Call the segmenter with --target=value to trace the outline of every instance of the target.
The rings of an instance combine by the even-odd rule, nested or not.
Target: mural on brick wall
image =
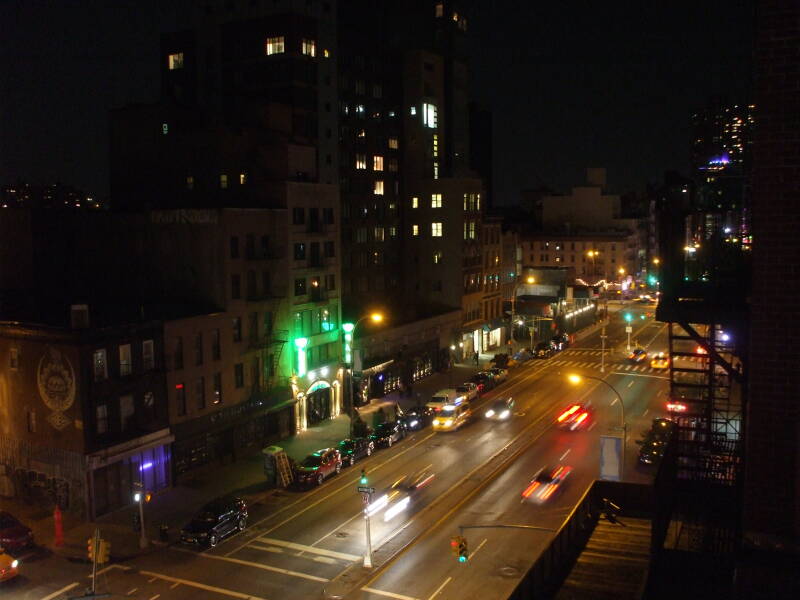
[[[37,383],[40,396],[45,405],[52,411],[46,420],[56,429],[60,431],[66,428],[72,422],[64,413],[74,404],[76,388],[74,370],[67,357],[54,347],[49,347],[40,360],[37,372]]]

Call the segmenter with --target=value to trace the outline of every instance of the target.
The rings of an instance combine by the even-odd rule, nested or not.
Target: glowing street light
[[[511,328],[510,334],[512,343],[515,341],[514,336],[514,330],[516,306],[517,290],[522,283],[520,280],[515,285],[512,291],[512,296],[511,317],[510,322]],[[529,285],[536,283],[536,278],[532,275],[527,275],[524,282]],[[522,325],[521,321],[519,324]]]
[[[660,259],[656,257],[657,258],[653,258],[653,264],[658,265],[660,264]]]

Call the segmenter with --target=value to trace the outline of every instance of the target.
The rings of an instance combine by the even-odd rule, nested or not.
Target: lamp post
[[[581,384],[584,378],[595,380],[604,384],[615,394],[619,402],[621,409],[621,421],[620,425],[623,431],[622,458],[620,468],[620,481],[624,480],[624,470],[626,450],[627,432],[624,403],[621,394],[617,391],[615,387],[602,378],[589,375],[584,375],[570,374],[568,377],[569,382],[575,385]]]
[[[515,312],[517,292],[518,287],[523,283],[518,281],[514,286],[512,292],[512,296],[511,317],[510,321],[511,329],[510,336],[511,334],[512,348],[513,352],[513,342],[515,342],[514,334],[515,320]],[[525,283],[529,285],[535,283],[535,279],[532,275],[528,275],[525,280]]]
[[[599,251],[595,250],[588,250],[587,254],[592,260],[592,276],[596,278],[596,267],[595,258],[599,255]]]
[[[352,437],[355,418],[355,403],[353,397],[352,372],[353,366],[353,359],[352,355],[355,338],[355,331],[358,325],[362,322],[369,319],[374,323],[382,323],[385,317],[379,311],[363,316],[354,323],[344,323],[342,327],[344,331],[345,345],[345,358],[347,382],[345,386],[349,405],[350,427],[350,436]]]
[[[145,529],[144,512],[144,503],[146,500],[146,493],[142,482],[134,482],[134,490],[133,500],[138,504],[139,520],[140,531],[139,542],[140,549],[145,549],[149,545]]]

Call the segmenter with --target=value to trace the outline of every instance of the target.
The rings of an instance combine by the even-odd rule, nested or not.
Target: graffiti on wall
[[[76,388],[74,371],[68,359],[57,348],[49,347],[40,360],[37,372],[37,383],[40,396],[45,405],[52,411],[46,420],[56,429],[60,431],[66,428],[72,422],[64,413],[74,404]]]

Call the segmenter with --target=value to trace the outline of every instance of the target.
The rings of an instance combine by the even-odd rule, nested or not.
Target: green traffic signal
[[[641,314],[640,317],[641,320],[645,320],[646,316],[643,314]]]
[[[632,317],[631,313],[625,313],[624,315],[624,319],[628,322],[630,323],[632,321]]]
[[[363,468],[361,472],[360,484],[365,486],[368,482],[366,471]]]

